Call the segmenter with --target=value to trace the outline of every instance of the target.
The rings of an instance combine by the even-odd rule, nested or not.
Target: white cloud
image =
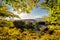
[[[30,19],[41,18],[43,16],[41,15],[35,15],[24,13],[17,14],[19,13],[16,11],[15,11],[12,13],[19,15],[22,20],[23,19]]]
[[[21,19],[30,19],[41,18],[41,16],[38,16],[37,14],[37,16],[29,14],[24,13],[26,14],[22,13],[20,15]]]

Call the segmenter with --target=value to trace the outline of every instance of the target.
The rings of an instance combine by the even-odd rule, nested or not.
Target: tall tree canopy
[[[12,6],[12,9],[13,7],[15,11],[19,11],[20,8],[21,10],[21,12],[25,12],[29,13],[30,11],[33,7],[37,7],[37,2],[38,4],[39,0],[1,0],[4,1],[6,5],[8,5]]]
[[[52,23],[60,23],[60,0],[44,0],[44,1],[41,5],[43,8],[49,10],[50,12],[49,16],[48,21]]]

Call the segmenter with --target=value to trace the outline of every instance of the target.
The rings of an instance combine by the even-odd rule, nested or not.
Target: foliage
[[[52,30],[60,30],[60,26],[56,25],[49,25],[48,28],[50,28]]]
[[[56,30],[56,32],[52,35],[46,34],[43,36],[42,36],[40,40],[60,40],[60,32]],[[57,32],[58,32],[58,33],[57,34]]]
[[[33,32],[26,29],[25,30],[24,32],[23,30],[22,34],[20,30],[15,28],[11,29],[7,27],[3,27],[1,28],[0,29],[0,40],[60,40],[60,30],[55,30],[55,32],[51,35],[44,33],[42,34],[38,32],[34,31]],[[3,28],[4,28],[4,29],[3,30]],[[1,31],[2,30],[4,31]]]
[[[16,15],[9,11],[6,5],[4,5],[2,6],[1,4],[0,9],[0,18],[3,19],[1,18],[11,17],[15,17],[19,18],[20,17]]]
[[[54,25],[49,25],[48,28],[55,31],[54,32],[52,35],[45,33],[42,31],[32,30],[35,29],[36,29],[38,24],[37,22],[34,26],[32,23],[28,23],[26,24],[25,22],[21,21],[14,21],[8,20],[0,19],[0,40],[60,40],[60,26]],[[29,13],[30,11],[33,7],[37,7],[37,2],[38,4],[39,0],[1,0],[0,3],[0,16],[1,18],[12,17],[19,17],[13,14],[8,10],[7,11],[8,4],[10,7],[11,5],[13,9],[14,8],[15,11],[19,11],[21,8],[21,12],[25,12]],[[53,23],[57,22],[55,23],[59,22],[60,24],[59,20],[60,22],[59,18],[60,16],[59,15],[60,11],[59,6],[57,6],[55,5],[60,5],[59,2],[60,4],[60,1],[58,0],[58,3],[57,0],[45,0],[44,4],[40,6],[44,6],[43,7],[48,9],[50,11],[50,15],[48,21],[52,23]],[[2,5],[2,3],[3,2],[6,4]],[[23,32],[21,32],[22,30],[20,29],[23,29]],[[54,22],[54,20],[55,20],[55,21]],[[56,21],[57,20],[59,21]]]
[[[60,23],[59,19],[60,21],[60,0],[46,0],[40,5],[44,8],[42,9],[46,9],[49,10],[50,13],[49,14],[48,22],[53,23]]]
[[[54,30],[54,33],[51,35],[44,33],[43,37],[42,35],[40,39],[41,40],[60,40],[60,26],[54,25],[50,25],[47,27],[51,30]]]
[[[0,27],[0,40],[17,40],[17,37],[19,34],[20,33],[19,30],[18,30],[15,28],[11,29],[8,27]]]
[[[37,2],[38,4],[39,0],[3,0],[6,4],[11,6],[15,9],[14,10],[19,12],[19,9],[21,9],[21,12],[25,12],[29,13],[30,11],[33,7],[37,7]]]
[[[12,21],[2,20],[0,20],[0,27],[14,27],[14,25]]]

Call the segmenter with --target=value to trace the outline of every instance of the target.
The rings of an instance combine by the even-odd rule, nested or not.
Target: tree
[[[48,20],[50,23],[60,23],[59,19],[60,21],[60,15],[59,17],[60,13],[60,0],[46,0],[40,5],[44,8],[42,9],[46,9],[50,11],[49,17]]]
[[[27,22],[26,27],[29,31],[29,29],[34,30],[35,29],[34,24],[31,22]]]
[[[25,22],[20,20],[21,21],[15,21],[13,22],[16,28],[21,29],[23,32],[25,27]]]
[[[19,12],[21,9],[21,12],[25,12],[29,13],[30,11],[33,7],[37,7],[37,3],[40,1],[38,0],[2,0],[2,3],[4,1],[6,6],[7,5],[13,6],[12,7],[14,10]]]
[[[8,10],[7,11],[7,6],[3,6],[5,5],[1,6],[0,7],[0,18],[3,17],[1,18],[10,17],[18,17],[18,16],[14,14]]]

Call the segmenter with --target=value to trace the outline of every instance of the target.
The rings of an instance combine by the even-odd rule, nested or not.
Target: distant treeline
[[[46,26],[51,25],[56,25],[56,23],[52,23],[52,24],[46,21],[47,22],[42,21],[33,23],[34,22],[26,22],[21,20],[17,20],[12,23],[16,26],[14,27],[21,29],[23,32],[25,28],[26,29],[30,30],[29,29],[31,30],[35,30],[35,29],[39,30],[39,26],[42,25]]]
[[[36,23],[30,22],[26,22],[21,20],[17,20],[13,22],[13,23],[17,29],[18,28],[19,28],[24,31],[24,29],[29,29],[27,30],[31,29],[29,30],[35,30],[35,29],[39,30],[39,25],[42,25],[47,26],[46,22],[34,22]]]

